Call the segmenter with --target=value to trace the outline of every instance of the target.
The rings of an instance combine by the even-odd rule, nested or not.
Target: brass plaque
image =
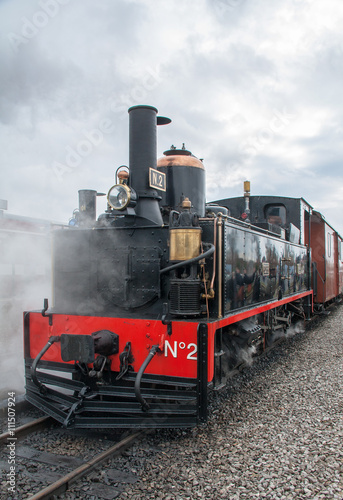
[[[155,189],[163,191],[166,191],[166,174],[152,168],[149,168],[149,186]]]

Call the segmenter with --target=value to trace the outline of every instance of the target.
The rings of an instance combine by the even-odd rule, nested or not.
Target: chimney
[[[157,117],[157,108],[146,105],[139,105],[129,108],[129,169],[130,173],[129,182],[129,186],[136,191],[138,200],[135,208],[136,216],[148,219],[151,223],[162,226],[163,222],[159,205],[160,196],[158,192],[155,188],[150,186],[149,179],[149,168],[157,170],[157,125],[167,124],[171,122],[170,118],[161,117]]]

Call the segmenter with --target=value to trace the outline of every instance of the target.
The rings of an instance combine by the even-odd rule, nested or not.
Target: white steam
[[[43,308],[43,298],[51,298],[51,277],[50,232],[42,228],[37,228],[37,232],[26,232],[24,225],[14,224],[9,228],[1,228],[0,233],[0,342],[1,368],[2,376],[0,380],[0,400],[7,398],[7,393],[14,391],[18,395],[24,393],[24,366],[23,343],[23,311],[32,310],[38,310]],[[19,230],[14,230],[13,227],[19,227]]]
[[[255,345],[248,347],[239,349],[237,353],[238,360],[238,364],[244,363],[247,366],[251,366],[254,360],[255,359],[253,359],[256,354],[257,350]]]

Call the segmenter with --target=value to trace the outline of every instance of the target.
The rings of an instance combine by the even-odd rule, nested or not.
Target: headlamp
[[[113,209],[118,210],[123,210],[127,208],[130,203],[136,200],[136,196],[133,190],[132,190],[125,184],[117,184],[112,187],[109,191],[107,197],[108,203]]]

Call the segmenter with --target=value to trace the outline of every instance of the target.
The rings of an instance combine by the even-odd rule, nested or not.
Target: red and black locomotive
[[[203,163],[184,148],[172,148],[156,161],[156,126],[170,123],[168,118],[157,116],[157,110],[150,106],[136,106],[129,109],[130,137],[130,168],[118,168],[117,183],[108,191],[108,209],[96,221],[96,190],[79,191],[79,210],[69,227],[55,231],[53,235],[53,305],[45,299],[43,311],[24,313],[24,335],[27,400],[66,426],[94,428],[129,427],[189,427],[207,419],[207,391],[221,388],[225,383],[225,373],[238,363],[238,350],[254,346],[257,352],[273,342],[276,333],[287,328],[294,318],[309,318],[315,306],[319,309],[342,293],[342,271],[341,238],[304,199],[250,196],[250,185],[246,182],[244,196],[205,204],[205,172]]]

